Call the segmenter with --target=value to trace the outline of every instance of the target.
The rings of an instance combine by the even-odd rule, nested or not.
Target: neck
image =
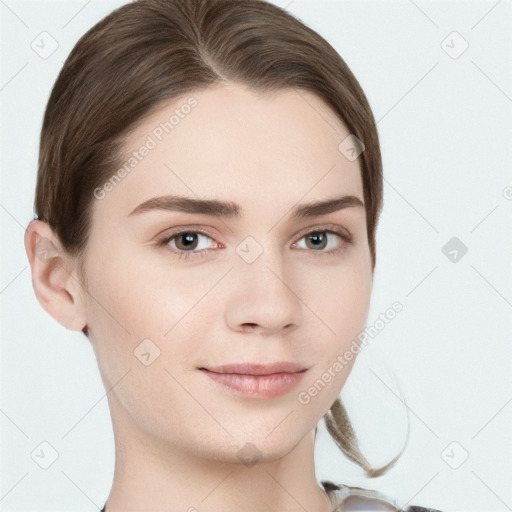
[[[142,431],[124,417],[122,423],[117,415],[112,415],[116,452],[113,482],[104,512],[120,512],[145,510],[160,511],[215,512],[238,512],[242,510],[273,512],[331,512],[332,506],[327,494],[317,483],[314,464],[314,430],[310,431],[286,456],[272,461],[258,462],[252,465],[215,460],[204,454],[191,453],[176,446],[172,446]]]

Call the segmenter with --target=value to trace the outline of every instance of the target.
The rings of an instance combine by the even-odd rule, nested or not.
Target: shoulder
[[[357,487],[353,487],[340,484],[335,484],[329,481],[323,481],[321,482],[331,499],[333,506],[332,512],[348,512],[352,511],[365,510],[369,507],[382,512],[444,512],[437,509],[429,508],[416,505],[411,505],[401,508],[397,502],[388,496],[378,491]]]

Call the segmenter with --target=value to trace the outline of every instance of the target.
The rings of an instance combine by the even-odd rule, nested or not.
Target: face
[[[265,462],[284,456],[319,422],[339,393],[355,360],[334,366],[365,326],[372,285],[372,265],[366,230],[365,208],[354,201],[295,214],[307,204],[351,196],[364,202],[359,160],[348,160],[337,147],[350,133],[324,102],[310,92],[290,90],[261,94],[239,85],[223,85],[192,93],[160,107],[131,131],[125,145],[127,167],[96,193],[85,265],[88,292],[84,297],[89,334],[107,390],[114,424],[119,429],[161,443],[164,449],[179,450],[208,459],[239,463],[248,446]],[[205,370],[238,363],[270,364],[287,361],[306,371],[270,377],[231,377]],[[228,204],[204,210],[186,202],[187,198]],[[181,202],[147,201],[168,196],[183,196]]]

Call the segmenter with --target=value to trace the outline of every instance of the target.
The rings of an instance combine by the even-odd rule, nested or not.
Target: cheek
[[[181,368],[190,368],[200,348],[194,347],[194,336],[188,328],[190,320],[187,315],[187,306],[192,304],[191,291],[187,297],[186,286],[170,288],[154,277],[157,272],[143,271],[139,265],[138,271],[127,262],[118,265],[105,258],[97,273],[89,273],[89,322],[91,339],[94,343],[98,364],[107,389],[113,389],[109,396],[109,402],[114,414],[123,417],[127,414],[144,430],[163,436],[168,428],[186,437],[186,429],[177,419],[175,411],[190,408],[190,398],[180,385],[187,377],[186,372],[181,372]]]
[[[129,370],[134,378],[142,379],[134,390],[136,396],[158,385],[157,381],[162,379],[164,367],[172,372],[174,368],[190,368],[196,363],[204,335],[200,336],[198,313],[202,311],[200,299],[218,278],[214,275],[204,280],[192,280],[191,272],[184,269],[179,270],[166,262],[144,266],[144,255],[132,250],[122,251],[116,246],[90,257],[88,270],[89,282],[88,321],[90,337],[98,354],[98,363],[112,385]],[[155,374],[146,381],[147,387],[142,384],[149,374]],[[130,254],[131,258],[122,258],[121,254]]]
[[[305,273],[306,277],[302,281],[302,288],[300,292],[317,317],[319,332],[323,334],[323,338],[333,347],[345,342],[364,328],[369,308],[372,288],[372,273],[369,261],[364,250],[358,250],[351,253],[349,257],[336,264],[327,264]]]
[[[310,323],[315,323],[317,335],[314,339],[314,356],[317,363],[311,371],[311,376],[303,390],[306,394],[304,403],[309,399],[320,407],[332,403],[341,390],[349,375],[359,351],[359,336],[365,329],[370,304],[372,285],[372,274],[369,253],[359,251],[354,253],[346,265],[341,265],[335,269],[325,269],[312,275],[308,280],[309,293],[303,292],[304,296],[308,298],[306,302],[315,314],[306,311],[307,315],[311,316]],[[307,388],[313,386],[310,394]],[[316,396],[322,397],[316,400]]]
[[[195,286],[191,287],[184,272],[176,272],[172,265],[162,260],[148,262],[148,248],[139,249],[120,240],[109,245],[97,243],[88,263],[90,304],[89,314],[92,323],[96,325],[98,332],[103,329],[110,334],[119,333],[121,338],[130,337],[133,342],[148,336],[162,337],[186,311],[186,307],[191,301]]]

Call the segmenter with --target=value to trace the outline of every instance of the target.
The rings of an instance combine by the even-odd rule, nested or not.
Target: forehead
[[[286,208],[303,198],[313,200],[341,193],[363,196],[359,160],[349,160],[339,146],[350,134],[343,122],[319,97],[308,91],[289,89],[262,93],[238,84],[226,84],[191,92],[162,104],[135,126],[125,140],[122,164],[126,171],[121,183],[116,184],[102,207],[112,207],[126,215],[139,203],[158,194],[176,194],[232,200],[258,206],[269,205],[269,198],[277,206]]]

